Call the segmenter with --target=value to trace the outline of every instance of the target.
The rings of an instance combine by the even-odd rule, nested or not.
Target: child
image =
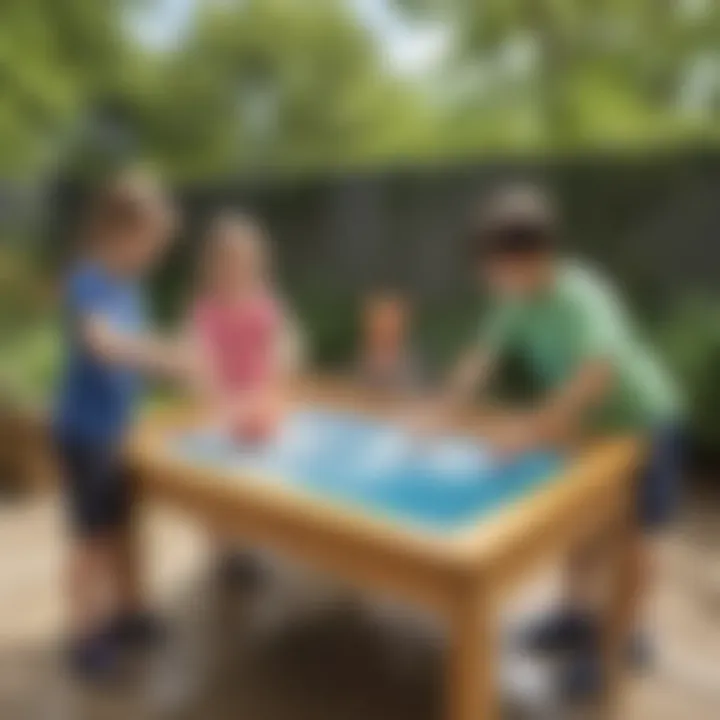
[[[211,418],[240,443],[265,442],[274,435],[283,416],[286,386],[294,361],[289,323],[273,284],[270,271],[266,236],[260,225],[249,217],[236,214],[223,214],[216,219],[208,234],[199,293],[192,311],[188,336],[200,365],[201,398]],[[251,556],[231,551],[225,538],[215,538],[220,547],[218,577],[223,584],[231,587],[255,578],[258,568]]]
[[[270,274],[266,237],[259,224],[247,216],[224,214],[215,221],[209,233],[204,261],[200,295],[195,301],[190,324],[190,336],[195,353],[200,362],[203,397],[213,416],[240,442],[264,441],[272,436],[282,418],[284,380],[286,376],[282,350],[285,319]]]
[[[518,187],[499,191],[483,208],[473,232],[475,257],[490,293],[490,310],[477,342],[460,362],[439,410],[447,412],[471,398],[477,387],[487,383],[504,350],[510,347],[525,358],[547,393],[538,407],[499,429],[495,442],[502,453],[517,453],[541,446],[563,443],[576,432],[627,431],[644,434],[650,440],[650,453],[642,469],[637,511],[645,534],[632,553],[639,580],[636,595],[638,616],[647,591],[652,557],[651,535],[670,519],[678,491],[680,472],[678,450],[680,415],[678,394],[652,351],[640,340],[613,286],[579,262],[566,259],[560,252],[558,218],[552,203],[537,189]],[[594,637],[596,633],[589,607],[588,587],[597,567],[587,552],[579,553],[569,568],[566,608],[530,635],[533,647],[544,650],[574,650],[576,654],[565,679],[564,688],[572,699],[600,690],[601,679]]]
[[[136,174],[123,174],[98,193],[86,219],[86,243],[66,282],[65,294],[67,359],[53,423],[53,432],[75,537],[69,558],[68,579],[72,666],[83,675],[93,678],[112,669],[117,641],[151,640],[154,628],[142,607],[136,570],[131,553],[129,530],[132,500],[130,482],[121,457],[122,444],[131,426],[139,390],[138,372],[147,371],[177,376],[184,372],[183,364],[165,343],[147,334],[141,287],[143,278],[165,252],[174,225],[171,206],[158,186],[150,178]],[[113,602],[109,609],[105,602],[109,588]]]
[[[417,388],[420,381],[417,364],[408,346],[409,342],[410,309],[406,300],[399,295],[390,293],[372,295],[365,304],[362,320],[362,344],[358,367],[360,381],[371,389],[391,392],[407,393]]]

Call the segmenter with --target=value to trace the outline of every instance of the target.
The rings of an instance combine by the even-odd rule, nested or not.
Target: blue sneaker
[[[602,657],[597,646],[589,646],[570,657],[561,674],[561,694],[564,700],[572,704],[596,700],[604,689]],[[651,646],[645,635],[635,632],[628,645],[626,651],[626,660],[632,669],[639,671],[648,669],[653,664],[654,654]]]
[[[72,641],[69,648],[68,657],[70,668],[80,679],[88,681],[98,681],[107,680],[113,673],[117,665],[117,657],[114,645],[106,635],[101,633]]]
[[[595,701],[600,697],[603,690],[603,672],[599,653],[592,651],[585,651],[578,654],[570,659],[563,669],[560,675],[560,693],[563,700],[567,703],[572,705],[583,704]]]
[[[525,632],[522,643],[529,651],[540,654],[561,654],[588,649],[594,645],[598,636],[597,625],[591,616],[577,611],[563,610],[538,623]]]

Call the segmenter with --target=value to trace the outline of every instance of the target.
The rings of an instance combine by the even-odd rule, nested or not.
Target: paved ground
[[[359,602],[357,598],[303,572],[271,563],[262,584],[233,596],[218,594],[208,576],[208,555],[202,535],[183,520],[160,511],[150,512],[147,524],[151,593],[171,625],[171,636],[162,651],[129,661],[120,679],[100,691],[79,688],[65,676],[57,659],[63,610],[59,593],[62,555],[62,529],[56,502],[50,498],[0,507],[0,719],[5,720],[96,720],[168,718],[183,720],[428,720],[438,717],[443,640],[441,627],[387,602]],[[634,682],[624,717],[633,720],[715,720],[720,717],[720,507],[705,499],[694,504],[662,549],[661,578],[654,621],[659,645],[659,663],[653,675]],[[531,716],[540,718],[551,670],[509,652],[505,667],[505,684],[513,698],[530,698]],[[526,589],[509,615],[510,628],[529,610],[537,610],[555,584],[545,576]]]

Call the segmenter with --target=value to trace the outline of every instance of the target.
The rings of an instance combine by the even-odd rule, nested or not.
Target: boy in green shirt
[[[527,362],[545,395],[537,407],[501,426],[492,441],[501,454],[514,454],[565,442],[573,435],[591,432],[638,432],[650,438],[650,451],[642,469],[638,505],[639,522],[649,532],[638,541],[633,554],[640,580],[636,594],[638,615],[649,585],[652,550],[649,534],[669,521],[677,499],[680,477],[678,446],[681,410],[676,389],[652,351],[640,340],[616,291],[610,283],[584,265],[562,258],[558,243],[560,233],[557,213],[549,199],[533,187],[513,187],[499,191],[484,204],[472,230],[473,251],[490,294],[490,308],[477,341],[461,360],[442,399],[441,416],[474,396],[477,389],[488,381],[501,356],[510,348]],[[601,689],[595,625],[588,609],[590,580],[597,568],[589,551],[583,551],[570,561],[566,597],[562,611],[530,633],[529,643],[538,651],[575,651],[562,687],[570,698],[578,699]]]

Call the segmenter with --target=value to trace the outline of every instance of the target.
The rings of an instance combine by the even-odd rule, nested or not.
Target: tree
[[[451,24],[454,30],[456,52],[446,68],[443,85],[455,90],[445,94],[448,125],[458,131],[445,133],[458,148],[483,147],[546,147],[552,149],[617,144],[645,145],[675,140],[720,138],[720,99],[720,5],[710,0],[601,0],[595,3],[572,0],[487,0],[483,2],[465,2],[461,0],[396,0],[396,5],[410,17]]]
[[[9,176],[46,167],[53,158],[62,158],[64,167],[92,170],[136,153],[154,160],[174,178],[203,178],[275,166],[304,169],[383,163],[474,152],[578,148],[591,146],[664,144],[678,140],[720,140],[720,2],[699,0],[389,0],[410,22],[433,22],[451,29],[452,51],[433,78],[411,79],[395,75],[384,59],[385,48],[357,16],[351,0],[197,0],[191,24],[175,46],[152,48],[141,45],[127,16],[142,0],[5,0],[0,7],[0,175]]]
[[[71,127],[84,103],[97,91],[108,84],[118,65],[118,57],[122,50],[122,12],[128,2],[114,0],[5,0],[0,8],[0,174],[7,177],[29,172],[46,162],[62,143],[63,136]]]
[[[248,0],[242,3],[202,4],[191,31],[177,50],[145,61],[155,65],[125,91],[125,109],[143,151],[177,176],[192,177],[226,174],[268,165],[304,169],[370,162],[410,154],[432,146],[433,117],[410,85],[391,75],[382,62],[382,50],[368,30],[359,24],[346,3],[336,0]]]

